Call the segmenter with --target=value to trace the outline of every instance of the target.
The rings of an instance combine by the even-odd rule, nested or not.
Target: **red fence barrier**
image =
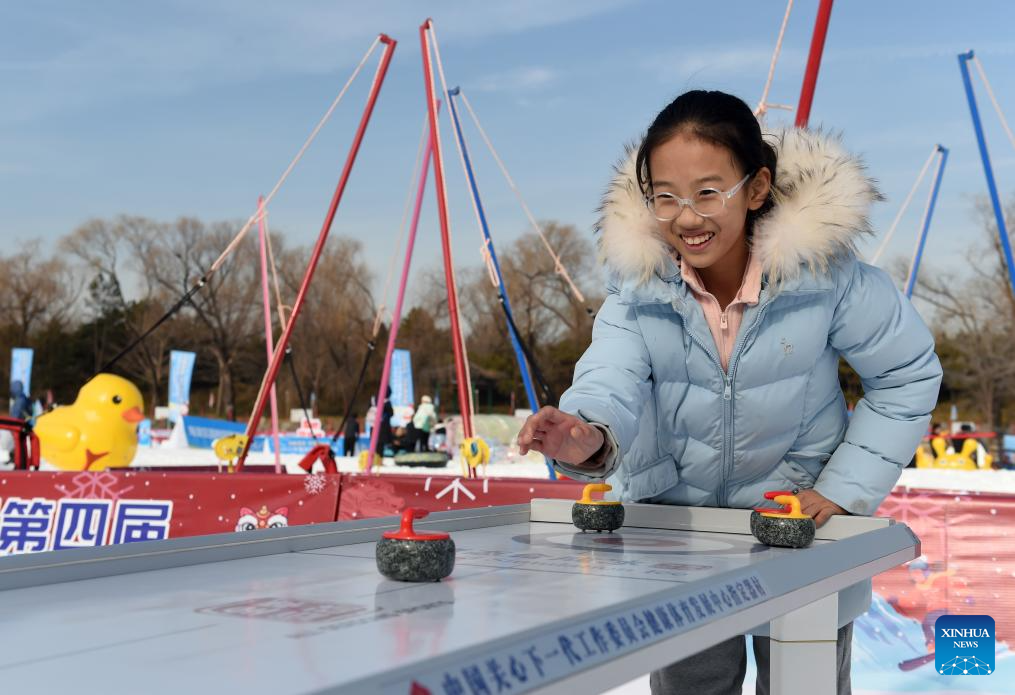
[[[340,476],[289,476],[269,474],[233,474],[169,472],[16,472],[0,472],[0,555],[247,530],[332,521],[337,513]]]
[[[923,624],[925,634],[932,636],[934,620],[941,614],[991,615],[996,622],[996,640],[1015,645],[1015,601],[1011,592],[1015,584],[1015,496],[983,493],[960,493],[897,488],[879,509],[879,513],[906,524],[920,537],[923,555],[920,559],[877,576],[873,587],[900,615],[914,619]]]

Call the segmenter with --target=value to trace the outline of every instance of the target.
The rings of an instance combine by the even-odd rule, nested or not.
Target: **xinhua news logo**
[[[995,656],[995,622],[992,617],[984,615],[945,615],[938,618],[935,623],[935,662],[938,673],[942,675],[988,675],[993,673]]]

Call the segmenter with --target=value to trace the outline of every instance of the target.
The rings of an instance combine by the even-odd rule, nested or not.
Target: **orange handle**
[[[612,490],[612,486],[605,483],[592,483],[584,486],[580,503],[587,504],[593,503],[594,501],[591,496],[593,491],[600,492],[607,492]]]

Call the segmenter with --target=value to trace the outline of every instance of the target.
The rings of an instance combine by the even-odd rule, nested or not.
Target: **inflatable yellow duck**
[[[916,453],[916,468],[948,469],[953,470],[976,470],[980,467],[977,454],[980,446],[977,440],[970,438],[964,440],[961,450],[957,452],[949,449],[948,441],[941,437],[934,437],[930,443],[934,456],[929,455],[923,446],[919,447]],[[982,467],[986,469],[992,468],[993,458],[990,454],[982,453]]]
[[[142,395],[135,385],[123,378],[110,374],[98,374],[81,388],[74,403],[54,410],[38,417],[34,429],[39,439],[42,458],[63,470],[98,470],[127,467],[134,457],[137,446],[137,423],[144,419]]]

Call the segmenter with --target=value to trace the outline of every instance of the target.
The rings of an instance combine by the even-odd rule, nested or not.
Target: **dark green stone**
[[[804,548],[810,546],[815,537],[816,527],[812,518],[785,518],[765,516],[754,510],[750,518],[750,528],[752,533],[761,543],[771,546],[795,548]]]
[[[580,502],[575,502],[572,508],[572,519],[575,526],[583,531],[613,531],[620,528],[623,524],[625,514],[623,505],[618,504],[608,505],[601,505],[584,504]]]
[[[376,545],[376,563],[381,574],[393,580],[409,582],[431,582],[438,581],[450,575],[454,567],[455,559],[455,545],[452,539],[414,541],[382,538]]]

